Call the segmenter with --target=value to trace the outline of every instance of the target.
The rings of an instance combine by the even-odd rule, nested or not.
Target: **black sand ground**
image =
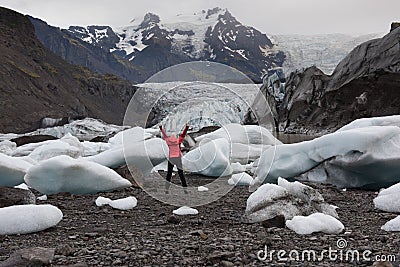
[[[380,229],[382,225],[397,215],[382,212],[375,209],[372,201],[377,193],[371,191],[351,190],[343,191],[327,185],[315,185],[323,195],[327,202],[338,206],[340,219],[346,228],[344,233],[338,235],[316,234],[301,236],[286,228],[276,228],[266,229],[260,224],[249,225],[241,223],[241,217],[244,212],[247,198],[250,194],[247,187],[236,187],[220,200],[204,206],[197,207],[199,214],[187,216],[171,216],[175,207],[157,201],[138,188],[130,188],[110,193],[103,193],[82,196],[66,194],[50,195],[48,200],[40,203],[50,203],[60,208],[64,214],[64,218],[56,227],[33,234],[8,236],[0,236],[0,260],[6,260],[11,253],[21,248],[38,246],[56,248],[56,253],[53,266],[60,266],[78,263],[85,263],[89,266],[356,266],[372,266],[374,256],[395,254],[399,260],[400,233],[388,233]],[[326,253],[321,261],[308,260],[302,261],[301,253],[305,250],[314,250],[318,253],[328,249],[338,250],[337,241],[342,237],[348,245],[342,249],[343,256],[348,250],[358,250],[360,254],[360,262],[352,262],[336,260],[331,260]],[[138,206],[128,211],[115,210],[108,206],[98,208],[94,202],[99,195],[115,199],[134,195],[138,200]],[[271,262],[268,256],[264,261],[257,258],[265,254],[258,251],[265,249],[265,245],[271,251],[285,250],[288,254],[290,250],[297,250],[300,254],[299,260],[285,261],[278,261],[277,253],[273,253]],[[188,175],[189,185],[195,186],[206,184],[213,180],[193,175]],[[372,250],[371,261],[365,261],[362,257],[362,252]],[[333,255],[340,256],[340,250]]]

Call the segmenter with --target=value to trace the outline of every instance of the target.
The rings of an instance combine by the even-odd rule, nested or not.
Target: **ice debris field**
[[[345,228],[336,212],[337,207],[324,201],[324,197],[315,189],[298,181],[332,184],[340,188],[365,188],[380,191],[373,201],[376,208],[386,212],[400,213],[400,123],[400,115],[357,120],[332,133],[311,140],[293,144],[283,144],[266,129],[260,126],[231,123],[219,129],[192,139],[182,160],[185,171],[211,177],[228,177],[227,182],[231,186],[248,186],[253,193],[248,196],[243,218],[249,224],[281,217],[288,228],[299,234],[310,234],[316,232],[335,234],[342,232]],[[53,194],[68,192],[72,194],[91,194],[99,192],[107,192],[132,186],[130,182],[113,169],[132,163],[144,176],[165,169],[168,155],[168,147],[156,128],[126,127],[110,125],[95,119],[83,119],[61,126],[40,129],[25,136],[41,134],[51,135],[59,139],[18,145],[10,140],[22,136],[17,134],[0,134],[0,187],[16,186],[35,190],[43,194],[38,200],[45,200]],[[0,208],[0,218],[8,218],[0,220],[0,234],[19,234],[40,231],[56,225],[63,219],[62,210],[50,205],[20,205]],[[108,205],[116,209],[133,210],[139,204],[134,196],[121,199],[113,199],[100,197],[93,201],[98,206]],[[396,217],[381,227],[385,231],[400,231],[400,218]],[[198,213],[196,209],[184,206],[172,211],[178,215],[194,215]],[[91,138],[105,135],[111,137],[105,142],[92,142]],[[207,192],[210,188],[202,186],[195,191]]]

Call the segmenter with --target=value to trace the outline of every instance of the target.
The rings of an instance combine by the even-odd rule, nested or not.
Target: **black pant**
[[[172,173],[174,165],[178,166],[177,167],[179,176],[183,187],[187,187],[186,178],[185,180],[184,174],[182,168],[182,162],[180,157],[178,158],[170,158],[168,162],[168,170],[166,178],[167,182],[166,185],[166,189],[169,189],[172,176]]]

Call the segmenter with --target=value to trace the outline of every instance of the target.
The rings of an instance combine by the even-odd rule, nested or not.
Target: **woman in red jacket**
[[[178,166],[177,167],[181,182],[183,187],[187,187],[187,185],[182,168],[182,159],[181,161],[182,154],[180,146],[188,130],[190,124],[186,124],[186,126],[184,130],[178,139],[175,135],[168,136],[162,127],[160,123],[159,127],[164,138],[169,148],[169,153],[168,170],[167,174],[166,179],[168,182],[166,184],[166,193],[168,193],[168,189],[169,189],[174,165]]]

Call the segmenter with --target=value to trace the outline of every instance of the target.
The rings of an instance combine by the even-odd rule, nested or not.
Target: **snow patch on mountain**
[[[171,36],[173,41],[172,42],[172,49],[180,51],[185,50],[183,49],[189,45],[193,45],[193,49],[190,55],[195,58],[199,58],[203,55],[206,44],[204,41],[206,34],[207,30],[213,30],[218,21],[220,15],[222,15],[228,10],[224,9],[215,9],[216,13],[203,11],[199,13],[190,14],[186,15],[180,14],[171,18],[167,18],[163,23],[160,24],[161,28],[173,33]],[[185,32],[185,35],[180,33]]]

